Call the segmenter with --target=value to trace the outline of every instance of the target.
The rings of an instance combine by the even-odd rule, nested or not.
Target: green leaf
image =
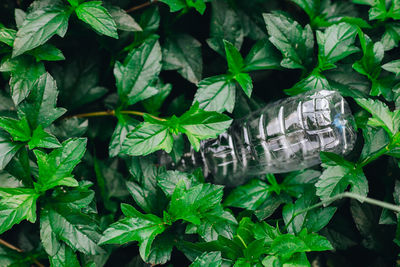
[[[19,223],[25,219],[33,223],[36,221],[36,201],[39,195],[35,190],[27,188],[0,188],[0,234],[1,234],[10,229],[14,225]]]
[[[240,85],[243,90],[248,97],[251,97],[251,95],[253,87],[252,79],[248,73],[240,73],[236,75],[235,74],[234,78]]]
[[[298,233],[305,229],[312,232],[318,232],[329,223],[333,216],[336,211],[336,207],[330,207],[315,209],[309,211],[303,212],[305,210],[316,203],[318,199],[315,195],[315,191],[313,187],[312,190],[307,191],[299,198],[293,203],[286,204],[283,208],[282,213],[283,218],[287,226],[288,232],[293,233]],[[288,223],[298,212],[302,212],[294,218],[290,224]]]
[[[319,53],[318,57],[319,63],[319,68],[323,70],[333,68],[335,67],[334,63],[360,50],[352,44],[354,43],[357,32],[357,27],[347,23],[340,23],[331,26],[326,29],[324,33],[320,31],[317,31],[317,40],[319,48]]]
[[[244,63],[245,67],[244,66],[243,71],[248,72],[257,70],[274,69],[280,69],[280,63],[281,59],[279,56],[277,50],[273,46],[268,40],[259,40],[251,49],[245,59]]]
[[[240,19],[237,15],[235,11],[231,6],[230,3],[224,0],[214,0],[211,5],[212,7],[210,29],[210,37],[207,41],[208,45],[214,50],[218,53],[223,56],[225,55],[224,51],[224,47],[223,40],[226,40],[230,42],[239,50],[243,42],[244,34]]]
[[[31,57],[20,56],[12,59],[6,59],[1,63],[0,71],[11,72],[11,78],[9,82],[11,91],[11,96],[16,106],[23,100],[27,97],[35,83],[45,72],[44,64],[35,62]]]
[[[56,34],[63,38],[68,28],[68,22],[70,14],[70,10],[65,6],[53,5],[46,8],[36,10],[28,14],[21,27],[18,31],[14,43],[12,56],[15,57],[35,48],[47,42],[50,38]]]
[[[389,72],[395,73],[397,77],[400,73],[400,60],[395,60],[393,61],[392,61],[383,65],[382,66],[383,69]]]
[[[200,183],[200,181],[198,181],[194,175],[189,175],[189,174],[177,171],[165,171],[167,172],[160,173],[157,177],[157,185],[162,189],[166,196],[170,198],[172,195],[174,191],[176,186],[181,180],[184,181],[187,189],[192,187]]]
[[[15,30],[4,27],[1,23],[0,26],[0,42],[1,42],[11,47],[13,46],[14,40],[16,36],[16,32]]]
[[[165,100],[171,92],[172,88],[172,84],[165,84],[160,80],[158,80],[156,87],[158,89],[158,93],[155,95],[143,101],[142,104],[146,111],[152,114],[158,115],[159,111],[159,110],[162,106]]]
[[[364,35],[360,30],[359,35],[360,41],[363,52],[363,57],[359,60],[353,64],[353,68],[358,72],[367,76],[373,83],[377,79],[380,73],[380,64],[384,56],[384,49],[383,45],[379,42],[373,43],[368,36]]]
[[[173,142],[173,138],[167,126],[144,122],[139,125],[131,132],[127,135],[124,142],[123,141],[121,152],[132,156],[147,155],[158,150],[162,149],[169,153],[172,149]]]
[[[329,83],[327,79],[322,75],[317,72],[312,72],[310,75],[296,83],[292,88],[286,89],[284,91],[286,94],[291,95],[295,95],[309,91],[314,90],[331,90],[330,84]]]
[[[170,214],[174,221],[181,219],[185,221],[190,222],[196,225],[200,224],[201,216],[206,214],[209,211],[216,207],[221,201],[223,192],[222,190],[222,186],[220,186],[209,184],[200,184],[190,188],[186,190],[186,185],[184,181],[181,180],[177,185],[171,197],[170,208],[169,206],[168,213]]]
[[[400,112],[396,111],[392,112],[389,109],[386,104],[378,100],[368,99],[357,98],[356,101],[360,106],[372,114],[372,118],[368,119],[368,124],[375,127],[381,127],[385,129],[391,138],[393,136],[398,132],[400,125]]]
[[[55,108],[56,104],[58,92],[55,80],[51,76],[50,74],[46,73],[41,76],[35,83],[29,95],[18,107],[18,112],[19,116],[26,116],[32,129],[36,129],[40,125],[45,128],[51,124],[55,120],[65,113],[66,110],[62,108]]]
[[[270,195],[270,186],[264,182],[258,179],[253,179],[248,183],[244,185],[238,187],[233,190],[227,197],[224,202],[225,206],[237,207],[246,209],[251,210],[256,210]]]
[[[235,85],[229,77],[225,75],[220,75],[218,76],[210,77],[200,81],[198,90],[197,91],[193,103],[197,102],[199,103],[199,107],[207,111],[214,111],[221,112],[225,111],[232,112],[235,104]]]
[[[62,244],[60,248],[54,256],[49,257],[50,265],[52,267],[79,267],[81,266],[75,253],[70,247],[64,244]]]
[[[383,45],[384,46],[384,50],[387,51],[397,47],[400,40],[400,23],[396,23],[396,22],[391,23],[387,22],[389,23],[385,23],[385,32],[384,32],[380,41]]]
[[[186,230],[186,233],[198,233],[205,241],[209,242],[215,240],[217,240],[220,235],[227,238],[232,239],[236,230],[237,222],[235,218],[232,213],[224,209],[220,205],[212,210],[207,212],[201,220],[201,224],[197,225],[190,224]]]
[[[368,192],[368,182],[364,174],[362,169],[360,167],[356,167],[354,163],[345,160],[340,156],[332,153],[326,152],[321,152],[321,159],[323,163],[322,165],[325,169],[315,186],[317,189],[316,193],[323,201],[328,200],[333,197],[344,192],[350,185],[350,191],[357,194],[362,196],[366,196]]]
[[[18,120],[6,117],[0,117],[0,128],[1,128],[9,133],[14,141],[18,141],[25,142],[30,140],[31,138],[31,131],[27,120],[26,117],[21,118],[23,119]]]
[[[80,161],[86,150],[86,138],[72,138],[63,142],[61,147],[54,150],[49,154],[47,154],[39,150],[34,150],[37,159],[39,170],[38,184],[36,186],[38,190],[45,191],[59,185],[72,186],[78,186],[78,182],[73,177],[72,172],[75,167]]]
[[[77,7],[79,4],[79,0],[68,0],[68,1],[72,7]]]
[[[172,250],[174,246],[174,242],[170,242],[175,237],[173,233],[167,231],[157,235],[152,244],[151,247],[149,254],[146,260],[146,262],[150,263],[155,265],[164,264],[171,259],[171,256]]]
[[[100,248],[97,244],[101,236],[96,221],[89,216],[76,209],[60,205],[51,205],[46,207],[48,214],[47,214],[50,224],[50,228],[58,240],[65,242],[70,247],[83,253],[92,255],[97,254],[104,253],[104,250]]]
[[[36,59],[36,61],[54,61],[65,60],[65,58],[61,50],[54,46],[50,44],[44,44],[30,51],[29,50],[29,54],[34,56]]]
[[[237,48],[231,43],[229,41],[223,40],[224,44],[226,57],[228,65],[229,70],[233,75],[241,73],[242,70],[244,66],[244,62],[243,58]]]
[[[133,207],[126,204],[121,204],[121,209],[126,217],[110,225],[104,232],[100,240],[99,244],[124,244],[128,242],[137,241],[139,242],[139,249],[142,259],[147,260],[150,254],[150,249],[155,237],[166,229],[166,226],[162,219],[152,214],[142,214]]]
[[[132,32],[142,31],[142,29],[139,24],[135,21],[133,17],[129,15],[126,11],[117,6],[106,6],[109,13],[116,24],[116,27],[120,30]]]
[[[116,127],[111,138],[109,146],[109,157],[113,157],[117,156],[121,152],[124,141],[125,140],[128,133],[134,130],[134,129],[139,123],[138,121],[134,119],[127,115],[125,115],[121,114],[117,116],[118,120],[117,126]]]
[[[222,263],[221,252],[204,252],[203,254],[196,258],[190,266],[191,267],[198,267],[209,266],[213,266],[217,267],[222,266]]]
[[[14,156],[20,149],[24,145],[20,143],[11,142],[9,135],[3,131],[0,131],[0,170],[4,169]]]
[[[186,134],[188,136],[189,140],[195,149],[199,151],[200,145],[200,140],[217,137],[221,133],[225,132],[232,122],[232,119],[226,115],[211,111],[205,111],[199,108],[198,103],[195,103],[190,110],[183,114],[179,119],[179,131]]]
[[[193,83],[196,84],[200,81],[202,77],[203,65],[202,58],[201,43],[191,36],[186,34],[176,34],[167,38],[165,43],[163,47],[163,70],[177,70],[184,78]]]
[[[32,149],[40,147],[43,148],[56,148],[61,147],[60,143],[54,135],[45,131],[40,124],[33,132],[32,137],[28,143],[29,149]]]
[[[312,60],[312,56],[314,43],[314,37],[310,26],[308,24],[304,29],[297,22],[281,13],[273,13],[271,14],[263,14],[267,29],[270,36],[269,39],[282,54],[283,58],[281,62],[281,66],[287,68],[294,69],[298,68],[305,69],[309,66]]]
[[[114,68],[114,73],[119,96],[122,102],[131,105],[157,94],[158,90],[151,85],[151,81],[153,81],[157,78],[161,68],[161,49],[158,41],[158,37],[153,36],[146,39],[146,41],[138,48],[133,49],[126,58],[123,64],[117,61]]]
[[[188,7],[192,7],[196,9],[200,14],[203,14],[206,8],[206,3],[205,5],[204,0],[197,0],[199,1],[193,0],[160,0],[160,2],[162,2],[168,5],[170,9],[170,12],[175,12],[180,10],[185,9]]]
[[[118,39],[117,27],[115,22],[112,17],[108,12],[102,5],[102,1],[90,1],[81,4],[74,10],[78,18],[92,27],[99,34],[108,36],[113,38]]]

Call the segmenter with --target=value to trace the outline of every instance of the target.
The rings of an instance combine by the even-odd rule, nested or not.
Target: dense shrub
[[[2,0],[0,4],[0,48],[2,77],[0,83],[0,266],[137,266],[167,264],[178,266],[311,266],[394,266],[398,258],[400,241],[399,216],[400,206],[399,153],[400,101],[400,49],[400,0],[269,0],[155,0],[151,2],[127,0],[90,1],[76,0]],[[191,144],[197,151],[201,140],[216,137],[229,127],[233,119],[238,119],[274,100],[314,89],[338,90],[348,100],[355,115],[359,136],[356,147],[346,158],[330,153],[321,153],[322,166],[282,175],[263,175],[240,185],[232,184],[216,185],[211,177],[204,178],[201,169],[180,172],[158,164],[159,150],[165,150],[176,163]]]

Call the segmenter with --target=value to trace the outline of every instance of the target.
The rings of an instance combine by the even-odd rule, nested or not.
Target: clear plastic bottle
[[[283,173],[306,168],[320,163],[319,151],[328,151],[343,155],[352,150],[356,137],[354,126],[354,119],[345,99],[336,91],[320,90],[309,92],[268,104],[263,108],[254,112],[243,118],[234,122],[228,131],[216,138],[203,141],[199,153],[192,149],[184,155],[178,164],[173,167],[183,170],[191,169],[199,166],[203,168],[205,175],[212,174],[214,183],[235,186],[244,182],[249,178],[268,173]]]

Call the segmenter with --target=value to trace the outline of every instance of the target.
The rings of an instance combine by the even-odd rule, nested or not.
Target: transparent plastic
[[[254,112],[242,119],[235,121],[228,131],[217,138],[203,141],[199,153],[192,149],[184,155],[178,164],[172,167],[185,170],[201,166],[205,175],[212,174],[214,183],[237,185],[243,183],[247,178],[268,173],[280,173],[303,169],[320,163],[319,151],[328,151],[343,155],[352,150],[356,137],[354,126],[354,119],[345,99],[336,91],[321,90],[308,92],[304,94],[284,99],[267,105],[263,108]]]

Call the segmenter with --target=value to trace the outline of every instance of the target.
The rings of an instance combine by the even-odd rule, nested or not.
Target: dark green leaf
[[[383,69],[390,72],[395,73],[397,77],[400,73],[400,60],[395,60],[393,61],[392,61],[383,65],[382,66]]]
[[[156,87],[158,89],[158,93],[155,95],[143,101],[142,104],[146,110],[148,112],[152,114],[158,115],[159,111],[159,110],[162,106],[165,100],[168,96],[170,93],[172,89],[172,85],[170,84],[165,84],[160,80],[158,80]]]
[[[319,67],[322,69],[329,69],[335,67],[334,63],[360,50],[352,44],[354,43],[357,32],[357,27],[347,23],[340,23],[331,26],[326,29],[324,33],[320,31],[317,31],[317,40],[319,48],[319,54],[318,58],[319,62]]]
[[[61,50],[54,46],[50,44],[46,44],[42,45],[37,48],[30,51],[29,54],[33,55],[36,59],[36,61],[55,61],[64,60],[65,58]]]
[[[226,57],[228,65],[229,70],[233,75],[241,73],[242,70],[244,66],[244,62],[243,58],[240,53],[234,45],[228,41],[224,40],[223,39],[224,44]]]
[[[282,67],[294,69],[299,68],[305,69],[311,63],[314,43],[314,38],[310,26],[308,25],[303,29],[297,22],[281,13],[274,13],[270,14],[263,14],[269,35],[270,35],[269,40],[281,51],[283,58],[280,64]]]
[[[91,1],[80,4],[75,10],[76,14],[78,18],[91,26],[97,33],[106,35],[116,39],[118,39],[117,26],[111,15],[108,12],[102,5],[102,1]]]
[[[151,85],[151,81],[156,79],[161,69],[161,49],[157,39],[159,38],[154,36],[148,38],[140,47],[132,50],[126,58],[123,64],[117,61],[114,68],[114,73],[116,80],[116,85],[118,89],[118,93],[122,102],[131,105],[157,94],[158,90]]]
[[[204,252],[203,254],[196,258],[190,266],[193,267],[213,266],[217,267],[222,266],[222,263],[221,252]]]
[[[51,124],[55,120],[65,113],[66,110],[62,108],[56,108],[56,104],[58,92],[55,80],[51,76],[50,74],[46,73],[41,76],[35,83],[30,94],[18,107],[18,112],[20,116],[26,116],[32,129],[36,129],[40,125],[45,128]]]
[[[109,153],[110,157],[114,157],[116,156],[121,152],[122,146],[126,137],[128,133],[134,130],[134,129],[139,123],[138,121],[134,119],[127,115],[120,114],[118,117],[118,122],[110,141],[109,148]]]
[[[36,221],[36,201],[39,195],[35,190],[27,188],[0,188],[0,233],[3,233],[8,230],[14,225],[19,223],[25,219],[33,223]]]
[[[227,206],[238,207],[251,210],[256,210],[270,195],[270,187],[264,182],[258,179],[254,179],[245,185],[240,186],[234,189],[228,196],[224,202],[224,205]]]
[[[23,148],[23,144],[19,143],[12,142],[10,139],[9,135],[3,131],[0,131],[0,170],[4,169],[6,166],[18,151],[22,146]]]
[[[13,57],[20,55],[47,42],[50,38],[56,34],[63,38],[68,28],[68,22],[70,14],[70,10],[65,6],[57,5],[53,5],[46,8],[36,10],[28,14],[21,27],[17,32],[13,47]]]
[[[202,62],[201,43],[191,36],[186,34],[178,34],[168,37],[163,48],[163,69],[168,70],[177,70],[184,78],[193,83],[196,84],[201,80],[202,76],[203,63]]]
[[[210,29],[210,38],[206,40],[210,47],[221,55],[224,55],[224,47],[223,40],[226,40],[230,42],[239,50],[243,42],[244,34],[240,20],[236,13],[227,1],[221,0],[212,0],[212,11]]]
[[[330,198],[342,193],[350,186],[350,191],[357,194],[362,196],[366,196],[368,192],[368,182],[361,168],[357,167],[352,163],[345,160],[342,157],[332,153],[325,152],[321,152],[321,159],[323,163],[322,165],[325,169],[316,185],[317,190],[316,193],[322,200],[329,200]]]
[[[109,13],[116,24],[116,27],[120,30],[127,31],[131,32],[142,31],[142,29],[138,23],[134,20],[132,16],[131,16],[124,10],[117,6],[106,6]]]

